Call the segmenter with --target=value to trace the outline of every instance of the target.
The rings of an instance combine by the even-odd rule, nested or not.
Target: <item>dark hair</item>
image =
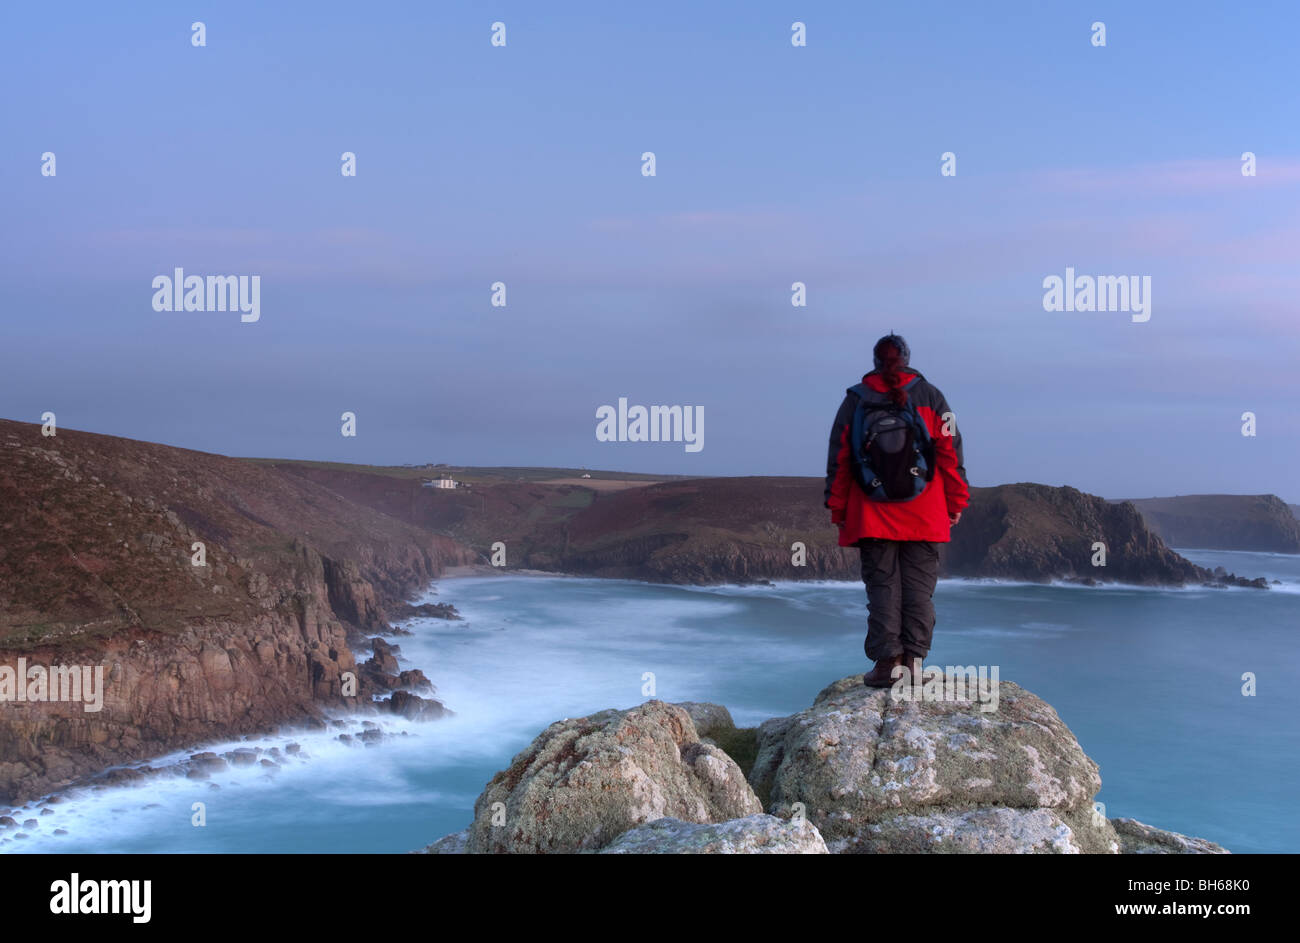
[[[877,341],[873,351],[873,359],[875,366],[888,388],[888,395],[895,405],[901,406],[907,402],[908,397],[906,392],[900,388],[902,384],[901,370],[909,364],[909,353],[905,340],[896,335],[889,334]]]

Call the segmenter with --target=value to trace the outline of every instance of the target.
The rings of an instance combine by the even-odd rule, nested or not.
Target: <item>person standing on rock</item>
[[[824,503],[839,530],[838,545],[859,548],[869,616],[864,652],[875,664],[863,681],[870,687],[889,687],[895,683],[894,671],[902,665],[918,684],[924,658],[930,651],[935,620],[933,597],[939,570],[939,544],[950,541],[950,528],[957,524],[970,500],[960,435],[944,395],[909,365],[911,353],[903,337],[891,333],[877,341],[873,350],[874,369],[848,391],[836,415],[829,441]]]

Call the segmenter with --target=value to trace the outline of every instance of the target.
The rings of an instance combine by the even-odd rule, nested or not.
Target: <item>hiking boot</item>
[[[891,676],[893,669],[902,664],[904,657],[902,653],[876,660],[872,671],[863,676],[864,686],[882,688],[893,686],[896,679]]]
[[[909,651],[904,653],[901,663],[907,670],[907,674],[904,679],[904,683],[919,688],[923,682],[923,656]]]

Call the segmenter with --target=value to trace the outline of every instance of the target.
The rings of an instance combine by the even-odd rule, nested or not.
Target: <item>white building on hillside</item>
[[[449,477],[443,477],[436,479],[422,479],[422,487],[445,489],[450,489],[459,487],[461,483]]]

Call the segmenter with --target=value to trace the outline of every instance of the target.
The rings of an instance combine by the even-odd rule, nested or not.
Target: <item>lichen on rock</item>
[[[477,802],[467,841],[468,852],[574,852],[600,849],[631,828],[665,816],[693,823],[716,823],[764,811],[737,764],[718,747],[701,742],[690,716],[682,707],[652,700],[627,711],[610,710],[552,724],[490,781]]]

